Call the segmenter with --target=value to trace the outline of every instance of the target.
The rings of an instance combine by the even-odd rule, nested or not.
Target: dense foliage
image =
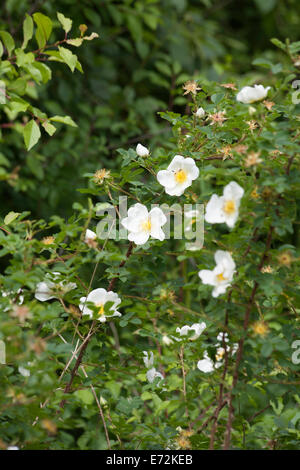
[[[5,1],[0,27],[1,193],[1,284],[0,353],[5,346],[6,358],[0,366],[0,449],[15,446],[24,449],[229,449],[298,449],[300,440],[299,353],[299,245],[297,216],[299,212],[299,95],[296,81],[299,68],[300,42],[295,42],[299,19],[297,2],[263,1],[245,2],[243,19],[234,1],[224,8],[208,1],[162,1],[80,2],[80,6],[69,0],[45,1],[41,12],[30,2]],[[166,237],[151,229],[162,214],[142,223],[143,231],[153,235],[139,244],[138,235],[109,238],[103,236],[108,213],[118,215],[108,230],[120,229],[120,196],[127,197],[128,208],[140,203],[149,209],[155,203],[168,214],[176,203],[175,212],[187,204],[184,237],[178,236],[178,225],[171,223],[171,237]],[[193,228],[204,228],[204,247],[189,245]],[[177,154],[189,159],[184,165],[164,173]],[[250,91],[241,88],[262,82],[261,96],[249,98]],[[223,190],[233,182],[236,193],[221,206]],[[251,26],[259,24],[268,35],[253,37]],[[226,268],[213,276],[206,272],[223,263]],[[97,302],[88,296],[98,288],[108,292],[97,292]],[[189,181],[181,191],[171,189]]]

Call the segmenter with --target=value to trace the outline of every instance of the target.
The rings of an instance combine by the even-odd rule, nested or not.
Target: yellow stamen
[[[226,350],[222,349],[218,351],[215,357],[217,361],[220,361],[223,357],[225,353],[225,351]]]
[[[175,174],[175,179],[177,183],[184,183],[186,181],[187,177],[187,172],[182,169],[178,170]]]
[[[221,273],[217,275],[217,278],[219,282],[224,281],[228,278],[226,278],[222,275],[224,274],[222,273]]]
[[[104,314],[104,305],[102,304],[98,304],[97,307],[99,307],[98,314],[98,316],[103,316]]]
[[[229,200],[225,202],[223,209],[227,214],[231,214],[235,212],[235,202],[233,200]]]
[[[148,220],[142,223],[142,230],[148,232],[151,230],[151,222],[149,218]]]

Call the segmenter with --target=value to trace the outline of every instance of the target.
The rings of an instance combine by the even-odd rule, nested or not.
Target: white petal
[[[170,170],[175,171],[183,167],[182,166],[182,165],[185,159],[183,156],[179,155],[175,155],[173,159],[169,165],[167,169]]]
[[[110,311],[114,311],[121,302],[121,300],[118,295],[119,294],[112,292],[114,291],[108,291],[105,296],[105,300],[104,304],[107,302],[114,302],[113,306],[110,309]]]
[[[35,298],[40,301],[46,301],[51,299],[56,298],[53,294],[52,290],[49,288],[48,283],[44,282],[39,282],[36,288],[35,294]]]
[[[213,272],[214,271],[206,270],[201,270],[198,274],[203,283],[203,284],[214,285],[215,285],[215,276]]]
[[[212,292],[212,296],[215,298],[219,296],[220,295],[225,293],[228,286],[229,286],[228,282],[227,284],[220,284],[214,287],[214,288]]]
[[[224,213],[222,209],[223,206],[222,199],[215,194],[213,194],[210,199],[206,206],[205,221],[209,223],[222,223],[226,220],[225,219]]]
[[[157,173],[157,179],[159,183],[163,186],[167,188],[172,188],[176,185],[176,181],[173,172],[168,170],[162,170]]]
[[[151,210],[149,213],[149,217],[152,225],[153,224],[158,224],[161,226],[163,226],[167,221],[167,219],[165,215],[162,210],[158,207],[156,207],[152,209]]]
[[[201,372],[208,373],[212,372],[214,370],[214,366],[212,361],[210,358],[206,358],[206,359],[199,360],[197,364],[197,367]]]
[[[91,240],[95,240],[97,237],[96,233],[89,229],[87,229],[85,235],[85,241]]]
[[[90,292],[87,297],[87,302],[90,302],[96,304],[100,304],[105,302],[106,295],[107,293],[106,289],[102,288],[97,288]]]
[[[191,185],[191,181],[189,178],[183,183],[178,183],[172,188],[166,188],[165,191],[168,195],[175,196],[180,196],[184,193],[185,189]]]
[[[232,181],[224,187],[224,189],[223,194],[226,200],[234,200],[240,199],[243,197],[244,193],[244,189],[234,181]]]
[[[187,159],[186,157],[182,165],[182,168],[186,170],[191,180],[195,180],[199,175],[199,169],[196,165],[195,161],[192,158],[188,157]]]
[[[154,363],[154,358],[153,353],[154,352],[150,351],[150,355],[149,356],[147,351],[143,351],[144,356],[143,360],[146,367],[148,368],[152,367]]]
[[[141,245],[145,244],[148,240],[150,235],[150,233],[145,231],[140,231],[142,232],[130,232],[128,236],[128,240],[132,241],[137,245]]]
[[[140,144],[137,144],[136,148],[136,152],[138,156],[143,157],[144,157],[149,155],[149,151],[148,148],[139,143]]]

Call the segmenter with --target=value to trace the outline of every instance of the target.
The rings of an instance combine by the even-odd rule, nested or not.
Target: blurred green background
[[[257,55],[273,60],[280,52],[270,42],[271,38],[298,40],[300,28],[300,5],[298,0],[159,0],[122,0],[82,0],[78,3],[73,0],[38,1],[2,0],[0,8],[0,28],[10,32],[16,41],[22,41],[22,25],[25,14],[39,11],[49,16],[57,25],[51,36],[51,42],[61,39],[62,33],[56,18],[57,10],[73,20],[73,32],[83,23],[99,34],[100,38],[86,43],[76,51],[85,73],[75,71],[73,75],[63,64],[51,63],[54,79],[40,88],[35,105],[49,114],[68,114],[78,123],[78,129],[63,127],[51,138],[46,136],[29,152],[25,151],[22,136],[4,129],[0,142],[1,198],[5,203],[4,214],[11,210],[30,210],[33,216],[46,218],[54,213],[67,217],[72,213],[72,203],[83,198],[75,189],[85,185],[84,173],[93,172],[100,167],[115,168],[117,164],[116,148],[134,146],[139,142],[151,147],[163,145],[169,130],[157,113],[166,109],[182,112],[186,109],[187,100],[182,93],[182,85],[187,79],[204,77],[221,82],[234,81],[239,85],[243,76],[252,81],[260,79],[262,71],[251,64]],[[7,117],[1,113],[1,123],[6,122]]]

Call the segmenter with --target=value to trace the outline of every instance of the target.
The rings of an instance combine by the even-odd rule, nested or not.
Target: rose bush
[[[178,89],[186,101],[186,112],[163,111],[159,115],[171,125],[171,137],[160,146],[148,145],[116,150],[115,166],[109,169],[99,166],[84,174],[87,184],[80,189],[80,203],[75,190],[71,217],[53,215],[47,220],[33,219],[28,211],[8,212],[4,217],[0,233],[3,273],[1,277],[1,340],[7,356],[0,367],[1,392],[0,447],[30,449],[266,449],[298,449],[300,440],[299,364],[293,355],[293,345],[299,336],[299,241],[297,237],[297,216],[299,197],[299,105],[293,98],[292,82],[296,75],[300,44],[275,42],[287,56],[281,63],[264,63],[270,72],[263,75],[263,87],[269,93],[260,100],[237,99],[240,90],[249,85],[247,77],[236,77],[236,83],[223,83],[210,80],[199,74]],[[184,236],[175,236],[178,226],[171,226],[170,237],[165,235],[166,219],[185,205],[204,204],[204,246],[191,251]],[[17,52],[14,60],[7,35],[4,39],[8,80],[20,70],[22,80],[32,81],[33,69],[23,71],[20,60],[36,62],[47,43],[40,43],[37,55],[24,58],[24,52]],[[19,128],[30,147],[38,135],[35,126],[48,125],[51,119],[28,104],[22,112],[33,113],[28,137],[22,124]],[[128,198],[128,215],[121,217],[120,195]],[[201,214],[189,211],[189,221],[194,229]],[[71,55],[58,49],[60,56],[51,56],[69,63]],[[9,84],[7,96],[23,104],[23,98],[14,97]],[[59,17],[65,30],[69,28],[68,18]],[[116,214],[115,218],[106,217],[106,212]],[[107,236],[102,235],[104,226],[108,226]]]

